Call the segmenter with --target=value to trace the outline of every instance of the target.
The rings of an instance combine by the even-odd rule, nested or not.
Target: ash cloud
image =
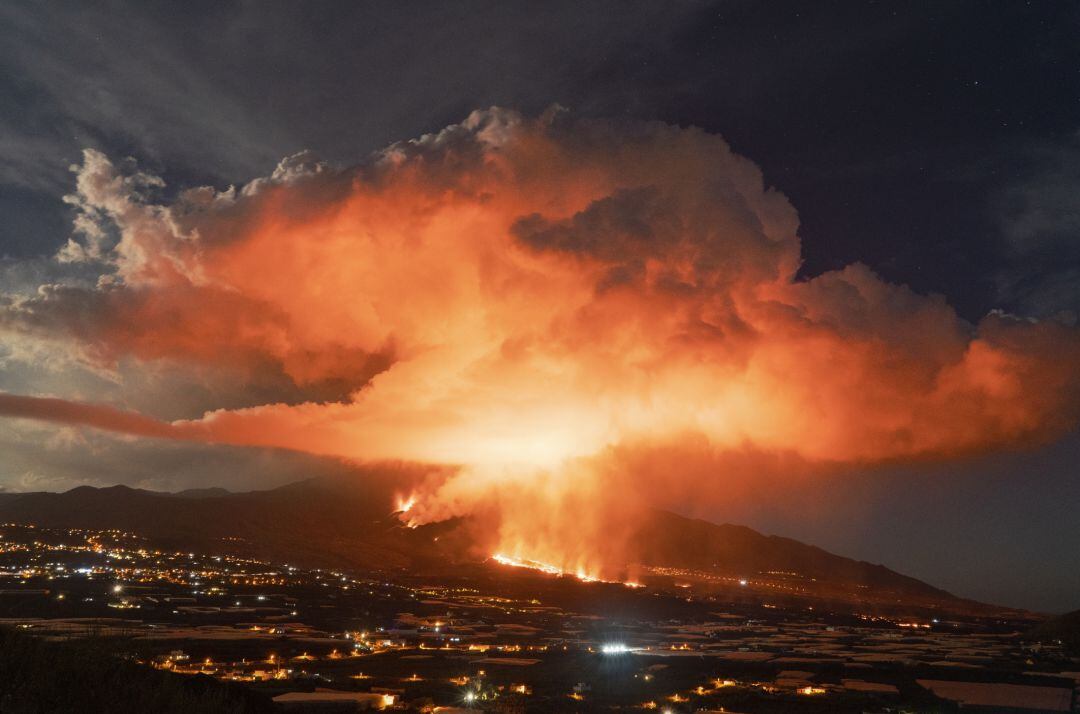
[[[642,507],[658,478],[640,454],[652,450],[707,454],[776,453],[805,464],[844,465],[950,457],[1049,441],[1077,424],[1080,332],[1066,325],[994,314],[970,325],[943,300],[885,282],[862,264],[797,280],[801,258],[796,211],[750,161],[735,154],[717,135],[660,124],[582,120],[557,110],[535,119],[492,108],[438,133],[389,147],[358,167],[338,170],[304,156],[285,161],[273,175],[224,192],[204,188],[185,191],[173,204],[154,203],[155,178],[120,168],[101,154],[88,152],[77,172],[77,233],[58,258],[98,269],[93,285],[54,285],[6,298],[0,307],[0,329],[23,340],[49,342],[87,368],[183,369],[235,378],[237,392],[272,372],[291,387],[237,408],[228,388],[204,413],[169,422],[51,399],[5,397],[5,413],[151,436],[287,449],[359,460],[400,460],[456,466],[425,487],[409,517],[427,521],[485,509],[501,517],[500,547],[548,561],[595,569],[594,554],[524,540],[529,520],[531,512],[571,514],[582,529],[580,494],[588,493],[591,533],[599,540],[614,516]],[[720,497],[723,468],[712,478],[694,476],[699,494]]]

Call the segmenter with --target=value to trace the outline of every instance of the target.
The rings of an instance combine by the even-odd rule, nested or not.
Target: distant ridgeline
[[[5,714],[42,713],[59,714],[88,712],[182,714],[195,712],[211,714],[257,714],[274,711],[271,700],[240,685],[223,683],[206,676],[181,676],[146,667],[119,655],[109,642],[89,640],[65,642],[49,642],[9,628],[0,628],[0,711]]]
[[[407,529],[393,511],[395,472],[359,479],[311,479],[270,490],[232,493],[215,489],[169,494],[117,486],[105,488],[79,487],[64,493],[0,494],[0,523],[20,523],[55,528],[116,529],[148,539],[156,548],[218,554],[227,553],[266,561],[322,568],[338,568],[435,576],[458,576],[465,567],[490,567],[477,536],[484,529],[469,516]],[[865,613],[868,608],[925,608],[929,611],[998,616],[1008,610],[963,599],[881,565],[855,560],[788,538],[768,536],[741,525],[708,523],[659,509],[642,513],[625,545],[627,562],[641,567],[641,579],[661,588],[692,582],[704,592],[725,587],[739,589],[743,578],[753,576],[737,597],[766,597],[774,604],[802,606],[811,600]],[[510,578],[518,568],[499,567],[500,574]]]

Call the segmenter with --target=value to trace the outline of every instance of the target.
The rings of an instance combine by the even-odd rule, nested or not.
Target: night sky
[[[52,260],[72,234],[74,173],[87,147],[164,179],[161,201],[192,185],[224,188],[270,174],[282,158],[307,149],[331,164],[347,168],[386,146],[460,123],[471,111],[499,105],[533,118],[557,103],[581,118],[658,121],[720,135],[796,207],[802,244],[801,281],[856,263],[921,295],[940,295],[970,324],[995,311],[1074,326],[1080,306],[1080,7],[1071,2],[605,3],[140,3],[93,5],[45,2],[5,4],[0,10],[0,289],[6,302],[43,284],[85,279],[82,267]],[[804,478],[767,477],[758,497],[713,503],[697,515],[737,522],[888,566],[967,597],[1049,611],[1080,608],[1080,435],[1074,426],[1036,443],[947,458],[894,459]],[[13,490],[52,490],[120,482],[165,489],[212,485],[254,489],[343,468],[335,461],[278,450],[153,441],[6,419],[0,423],[0,486]],[[96,394],[65,373],[45,375],[24,354],[0,341],[0,391],[81,399]],[[215,404],[208,385],[156,414],[153,394],[112,403],[164,419],[194,418]],[[276,388],[239,402],[237,407],[281,398]]]

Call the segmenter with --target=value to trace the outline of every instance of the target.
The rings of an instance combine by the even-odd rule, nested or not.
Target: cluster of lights
[[[622,643],[610,643],[602,645],[600,650],[602,654],[609,655],[616,655],[629,653],[633,651],[633,649]]]

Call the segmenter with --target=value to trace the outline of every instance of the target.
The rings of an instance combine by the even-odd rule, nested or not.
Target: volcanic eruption
[[[94,276],[6,297],[0,305],[0,328],[13,339],[64,355],[68,363],[114,376],[110,407],[79,403],[78,399],[0,395],[4,414],[93,426],[148,437],[293,449],[365,462],[396,461],[431,465],[420,487],[401,494],[400,518],[416,525],[474,513],[491,524],[484,546],[506,562],[607,579],[634,578],[624,550],[646,505],[724,499],[731,455],[774,455],[822,468],[961,455],[1049,440],[1077,423],[1080,333],[1072,326],[994,313],[971,325],[938,296],[922,296],[857,264],[813,276],[801,276],[797,212],[752,162],[733,153],[722,138],[691,127],[578,118],[556,107],[535,119],[494,107],[420,139],[393,144],[353,168],[334,168],[304,153],[284,160],[272,174],[235,189],[192,188],[166,197],[162,180],[88,149],[77,172],[75,235],[56,257]],[[125,411],[137,382],[122,375],[157,373],[166,368],[205,383],[216,402],[180,419]],[[657,469],[656,454],[672,457]]]

